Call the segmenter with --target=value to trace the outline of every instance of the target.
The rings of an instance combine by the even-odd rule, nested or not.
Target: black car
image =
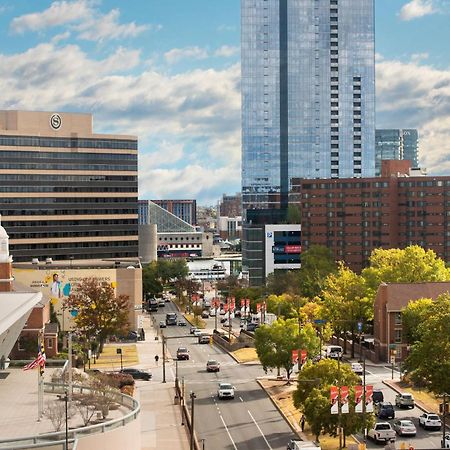
[[[120,373],[131,375],[134,379],[139,379],[148,381],[152,379],[152,374],[149,372],[142,370],[134,368],[125,368],[120,371]]]
[[[382,402],[377,405],[376,410],[378,418],[383,419],[394,419],[395,417],[395,413],[393,405],[389,402]]]

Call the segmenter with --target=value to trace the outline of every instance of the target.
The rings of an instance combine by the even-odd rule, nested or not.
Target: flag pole
[[[41,367],[42,366],[38,365],[38,371],[37,369],[38,377],[38,421],[39,423],[43,414],[43,399],[42,384],[42,380]],[[39,348],[38,354],[41,349],[41,333],[38,333],[38,350]]]

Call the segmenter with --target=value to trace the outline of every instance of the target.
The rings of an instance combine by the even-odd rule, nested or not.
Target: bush
[[[102,373],[97,375],[97,379],[98,378],[107,385],[120,390],[125,386],[130,386],[134,387],[135,381],[132,376],[128,374],[124,374],[116,372],[110,373]]]

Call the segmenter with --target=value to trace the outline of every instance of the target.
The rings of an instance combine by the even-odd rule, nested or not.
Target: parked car
[[[208,360],[206,364],[206,368],[207,372],[219,372],[220,370],[220,363],[216,360]]]
[[[247,331],[254,332],[259,326],[258,324],[254,323],[247,323],[246,328],[245,326],[246,330]]]
[[[219,383],[218,392],[218,398],[221,399],[233,399],[235,394],[235,387],[228,383]]]
[[[377,443],[382,442],[386,443],[387,442],[395,442],[396,437],[396,433],[391,427],[391,425],[387,422],[379,422],[374,425],[368,432],[368,438],[372,439]]]
[[[395,403],[398,408],[414,408],[415,404],[413,395],[409,393],[400,393],[396,395],[395,399]]]
[[[287,446],[287,450],[317,450],[318,446],[313,442],[309,441],[303,441],[296,439],[292,439],[288,442]]]
[[[185,320],[181,319],[178,321],[178,326],[186,326],[186,324]]]
[[[341,359],[343,355],[343,348],[340,346],[334,345],[330,345],[332,346],[326,346],[325,355],[327,358],[334,359]]]
[[[450,433],[447,432],[443,440],[441,438],[441,447],[445,449],[450,449]]]
[[[411,420],[407,420],[401,419],[403,420],[396,420],[393,425],[393,427],[396,432],[399,436],[415,436],[417,432],[416,428],[412,421]]]
[[[120,371],[120,373],[131,375],[134,379],[139,379],[148,381],[152,379],[152,375],[150,372],[135,368],[125,368]]]
[[[372,397],[374,405],[375,405],[384,401],[384,396],[382,391],[380,390],[373,390],[373,395]]]
[[[441,420],[437,414],[423,413],[419,418],[419,426],[423,427],[425,429],[440,429],[442,425],[442,424]]]
[[[176,354],[178,360],[189,360],[189,353],[186,347],[179,347]]]
[[[160,321],[159,324],[159,328],[166,328],[166,322],[164,321]]]
[[[209,344],[210,340],[210,335],[206,333],[202,333],[199,337],[198,335],[198,343],[201,344]]]
[[[394,419],[395,417],[395,411],[393,405],[389,402],[382,402],[376,404],[374,409],[377,416],[381,419]]]
[[[201,316],[201,317],[205,319],[209,318],[209,312],[207,310],[203,310]]]
[[[363,371],[363,366],[359,363],[352,363],[351,366],[352,371],[356,374],[361,375],[363,375],[364,369]]]
[[[196,329],[193,333],[195,337],[199,337],[202,333],[203,332],[199,329]]]

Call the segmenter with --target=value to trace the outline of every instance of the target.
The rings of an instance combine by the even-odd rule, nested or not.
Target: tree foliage
[[[292,350],[306,349],[309,357],[318,354],[320,343],[315,331],[310,323],[300,329],[296,319],[289,319],[285,320],[280,318],[271,325],[263,325],[255,332],[255,345],[258,356],[265,370],[269,368],[285,369],[289,380],[293,368],[292,355]]]
[[[110,283],[98,281],[96,278],[86,278],[79,286],[65,301],[65,306],[72,310],[76,310],[77,314],[74,320],[77,330],[83,338],[88,339],[97,335],[100,343],[100,349],[103,349],[103,344],[109,335],[125,332],[128,326],[129,297],[124,295],[116,296],[114,289]]]
[[[431,250],[426,250],[416,244],[403,249],[374,249],[369,259],[370,265],[361,272],[366,281],[368,290],[368,296],[374,298],[381,282],[389,283],[398,282],[408,283],[434,281],[446,281],[450,280],[450,269],[446,268],[444,261],[436,256],[435,252]]]
[[[298,277],[298,273],[294,271],[282,270],[275,270],[266,277],[266,293],[269,294],[280,295],[286,293],[292,295],[296,295],[300,294],[300,285]]]
[[[338,415],[331,415],[330,392],[330,387],[339,385],[352,387],[359,383],[359,378],[351,369],[348,365],[341,364],[339,370],[337,361],[326,359],[314,364],[308,363],[298,375],[297,389],[294,393],[294,403],[295,407],[303,411],[306,419],[310,426],[312,431],[317,438],[322,434],[329,434],[333,436],[337,436]],[[350,389],[349,401],[350,413],[341,415],[341,422],[344,432],[347,436],[360,430],[363,426],[363,419],[362,414],[354,413],[354,391]],[[366,414],[367,418],[367,424],[371,424],[373,420],[372,415]]]
[[[450,393],[450,294],[443,294],[434,301],[428,304],[423,303],[419,309],[421,315],[426,318],[417,327],[416,341],[412,346],[406,361],[406,369],[411,372],[411,376],[413,380],[427,386],[429,390],[437,394]]]
[[[425,299],[419,299],[415,301],[411,301],[402,311],[402,322],[403,336],[406,342],[410,344],[420,340],[419,325],[426,320],[433,302],[433,300],[423,298]]]
[[[298,273],[301,291],[302,295],[311,299],[321,294],[324,287],[324,282],[328,275],[332,274],[337,272],[338,268],[337,264],[330,249],[321,245],[313,245],[301,255],[301,267]]]
[[[161,294],[165,286],[171,283],[175,284],[177,281],[185,279],[189,273],[187,264],[184,259],[176,259],[172,260],[164,259],[159,259],[161,260],[151,262],[143,267],[142,275],[143,279],[143,291],[145,296],[150,295],[155,296]]]

